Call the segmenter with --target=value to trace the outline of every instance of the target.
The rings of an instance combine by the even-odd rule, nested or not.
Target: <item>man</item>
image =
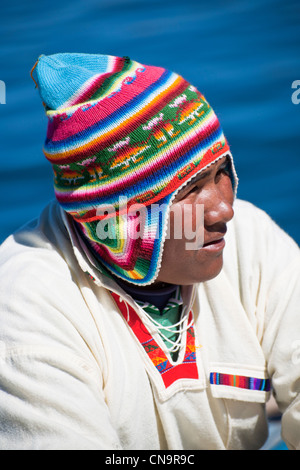
[[[180,76],[162,68],[142,65],[128,58],[83,54],[58,54],[39,58],[33,72],[49,121],[44,151],[53,168],[56,200],[48,205],[39,218],[8,238],[0,249],[1,302],[0,449],[176,449],[259,449],[267,437],[265,406],[272,389],[282,413],[283,438],[291,449],[300,448],[299,393],[300,362],[298,356],[300,335],[299,310],[299,248],[266,214],[249,203],[236,199],[237,179],[230,150],[217,118],[202,94]]]

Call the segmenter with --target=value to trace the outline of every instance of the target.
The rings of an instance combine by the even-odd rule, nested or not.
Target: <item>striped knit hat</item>
[[[63,53],[50,56],[40,56],[34,67],[35,78],[48,118],[48,127],[44,150],[45,156],[53,166],[55,195],[62,208],[72,216],[77,226],[93,251],[110,271],[121,278],[135,284],[144,285],[153,283],[159,271],[170,205],[176,192],[197,173],[225,155],[231,156],[228,145],[216,116],[202,94],[193,86],[177,74],[162,68],[140,64],[126,57],[73,53]],[[137,215],[123,218],[124,211],[138,203],[151,208],[160,205],[163,209],[149,211],[144,220],[144,236],[130,236],[136,229]],[[106,239],[98,226],[106,220]],[[98,208],[108,208],[109,215]]]

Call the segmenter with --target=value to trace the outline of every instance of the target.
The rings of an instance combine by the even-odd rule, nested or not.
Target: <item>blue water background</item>
[[[38,93],[28,73],[39,55],[60,52],[80,52],[101,53],[122,56],[127,55],[139,62],[167,67],[181,74],[201,90],[218,114],[233,153],[240,181],[238,196],[251,201],[265,210],[299,243],[300,231],[299,197],[300,193],[300,106],[291,102],[293,80],[300,80],[300,2],[288,0],[216,1],[184,0],[75,0],[59,1],[16,0],[1,3],[0,24],[0,79],[6,83],[6,105],[0,104],[0,242],[11,232],[28,220],[36,216],[53,195],[52,171],[42,152],[47,123]]]
[[[77,0],[57,1],[16,0],[1,3],[0,22],[0,79],[6,83],[6,103],[0,106],[0,241],[28,220],[35,217],[53,196],[52,171],[42,152],[47,123],[39,96],[28,73],[39,55],[60,52],[84,52],[128,56],[139,62],[166,67],[180,73],[202,91],[217,113],[231,147],[240,181],[238,195],[264,209],[300,244],[300,229],[299,199],[300,193],[300,105],[292,104],[292,82],[300,79],[300,2],[289,0],[230,0],[226,1],[174,0]]]

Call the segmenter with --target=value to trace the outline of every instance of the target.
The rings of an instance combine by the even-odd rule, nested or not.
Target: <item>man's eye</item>
[[[175,201],[180,201],[184,199],[194,192],[197,188],[197,185],[195,185],[188,189],[189,188],[187,188],[180,193],[180,191],[175,198]]]
[[[227,163],[223,165],[225,166],[221,165],[223,166],[219,168],[218,174],[224,173],[224,174],[228,175],[230,174],[230,170],[231,166],[230,162]]]
[[[183,196],[183,198],[185,198],[196,191],[198,188],[198,186],[196,185],[192,186],[191,188],[187,189]]]

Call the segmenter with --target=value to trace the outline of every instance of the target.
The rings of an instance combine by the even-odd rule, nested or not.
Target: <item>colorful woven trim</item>
[[[221,373],[215,372],[210,372],[210,384],[215,385],[222,385],[234,387],[251,390],[268,392],[270,389],[270,380],[244,376],[228,374]]]
[[[148,357],[159,373],[166,388],[167,388],[179,379],[198,379],[198,370],[196,362],[196,356],[195,337],[193,325],[187,330],[185,355],[182,363],[173,366],[169,361],[164,352],[156,342],[143,323],[138,315],[133,308],[118,295],[112,292],[111,294],[124,318],[140,343]],[[188,321],[190,322],[193,314],[190,312]]]

